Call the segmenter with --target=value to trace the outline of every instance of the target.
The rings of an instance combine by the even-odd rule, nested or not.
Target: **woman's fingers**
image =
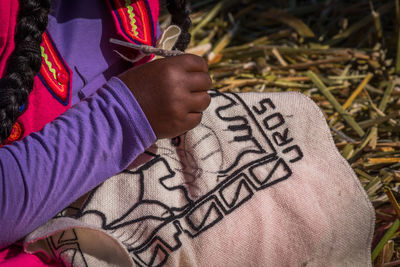
[[[194,72],[189,74],[189,77],[191,85],[192,85],[190,89],[191,92],[201,92],[208,91],[212,86],[212,81],[208,73],[204,72]]]
[[[174,59],[179,60],[184,68],[187,72],[208,72],[208,65],[206,61],[201,57],[195,55],[187,54],[186,54],[174,57]]]
[[[186,131],[190,130],[194,128],[201,122],[202,118],[202,113],[188,113],[186,117],[185,126],[187,127]]]
[[[196,92],[191,94],[191,98],[188,102],[187,105],[189,113],[200,113],[204,111],[209,105],[211,101],[211,96],[206,92]]]

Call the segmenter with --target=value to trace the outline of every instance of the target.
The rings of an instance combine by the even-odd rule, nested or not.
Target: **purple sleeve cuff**
[[[52,122],[48,124],[39,132],[31,134],[22,140],[0,148],[0,249],[18,240],[53,217],[57,213],[81,196],[112,176],[126,168],[130,163],[156,140],[154,133],[149,124],[139,105],[127,87],[117,78],[111,78],[106,85],[84,101],[76,105]]]

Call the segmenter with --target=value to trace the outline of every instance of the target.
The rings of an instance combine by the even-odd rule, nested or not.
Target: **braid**
[[[175,24],[181,28],[182,32],[174,48],[183,51],[186,49],[189,44],[191,37],[189,30],[191,26],[191,21],[189,17],[190,11],[191,13],[189,1],[183,0],[167,0],[167,8],[171,15],[172,23]]]
[[[33,80],[39,71],[42,63],[40,45],[42,41],[42,35],[47,26],[48,18],[47,16],[50,9],[50,0],[19,0],[20,5],[19,10],[16,28],[15,41],[15,48],[7,62],[6,75],[0,79],[0,143],[7,139],[11,132],[13,126],[19,115],[19,110],[26,102],[30,93],[33,88]]]

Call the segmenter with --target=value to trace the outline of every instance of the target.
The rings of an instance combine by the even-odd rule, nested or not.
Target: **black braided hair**
[[[5,74],[0,80],[0,143],[7,139],[11,133],[12,127],[20,114],[19,110],[26,103],[28,96],[32,90],[34,78],[40,70],[42,60],[41,55],[40,45],[42,41],[42,35],[47,26],[48,20],[48,13],[50,9],[50,0],[19,0],[19,10],[16,27],[15,42],[15,48],[8,60]]]
[[[181,28],[182,32],[174,48],[183,51],[186,49],[189,44],[191,37],[189,30],[191,26],[191,21],[189,17],[190,11],[191,13],[189,1],[183,0],[167,0],[166,4],[167,8],[171,15],[172,20],[172,24],[179,26]]]

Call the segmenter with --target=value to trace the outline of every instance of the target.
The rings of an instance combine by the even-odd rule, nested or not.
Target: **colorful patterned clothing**
[[[11,137],[0,150],[0,191],[5,193],[0,194],[0,222],[2,229],[0,236],[0,248],[10,245],[48,220],[73,201],[105,180],[123,169],[157,139],[140,107],[126,85],[115,76],[132,66],[122,61],[112,50],[116,48],[107,41],[110,37],[122,39],[136,43],[155,44],[157,30],[156,23],[158,16],[158,1],[153,0],[133,1],[113,0],[105,1],[53,0],[48,29],[44,34],[41,48],[43,64],[39,75],[35,78],[34,87],[27,104],[14,127]],[[13,37],[18,7],[18,0],[7,0],[0,6],[0,75],[4,75],[5,63],[14,47]],[[0,253],[0,264],[7,264],[1,261],[13,254],[14,245],[9,251],[3,249]]]

